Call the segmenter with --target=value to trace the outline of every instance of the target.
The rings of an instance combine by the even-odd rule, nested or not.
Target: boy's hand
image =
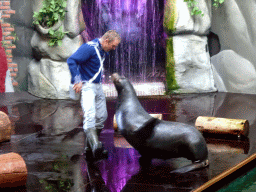
[[[82,89],[82,84],[83,86],[82,82],[81,82],[74,84],[73,89],[73,91],[74,89],[76,93],[79,93]]]

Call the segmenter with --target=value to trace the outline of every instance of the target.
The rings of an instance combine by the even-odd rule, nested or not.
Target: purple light
[[[108,30],[113,29],[117,31],[121,36],[122,40],[116,51],[110,52],[110,57],[105,64],[105,76],[109,77],[113,72],[117,72],[135,82],[149,82],[164,81],[164,78],[160,78],[155,76],[156,73],[165,74],[165,39],[163,27],[163,18],[164,2],[156,0],[86,0],[83,5],[83,11],[89,40],[99,37]],[[110,83],[108,78],[106,78],[104,83]]]

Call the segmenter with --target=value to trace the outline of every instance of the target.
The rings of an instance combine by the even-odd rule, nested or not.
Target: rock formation
[[[82,38],[80,34],[85,28],[82,15],[81,8],[81,4],[79,0],[67,0],[66,15],[64,21],[60,21],[53,26],[56,30],[63,26],[64,31],[67,32],[62,40],[62,46],[55,46],[51,47],[47,44],[49,39],[48,32],[49,29],[44,28],[40,25],[36,25],[36,29],[34,33],[31,41],[31,45],[33,49],[34,53],[34,59],[29,63],[28,68],[28,92],[34,95],[42,98],[57,99],[69,99],[69,88],[71,76],[69,70],[68,66],[66,62],[67,58],[73,54],[79,47],[83,42]],[[33,11],[39,11],[42,7],[42,0],[33,0]]]
[[[256,5],[255,1],[224,0],[226,1],[220,5],[218,9],[213,8],[212,13],[213,14],[212,19],[211,31],[219,37],[221,49],[219,53],[211,58],[211,61],[214,66],[214,70],[215,84],[219,91],[254,94],[256,93],[256,60],[255,56],[256,52],[256,27],[255,23]]]
[[[207,38],[211,25],[211,1],[198,0],[198,7],[204,14],[204,16],[198,15],[191,15],[191,9],[186,2],[183,1],[167,0],[165,5],[164,26],[168,35],[167,44],[167,62],[166,66],[167,74],[167,85],[169,90],[178,90],[178,92],[183,92],[187,93],[191,92],[195,93],[202,92],[213,92],[215,91],[212,67],[210,61],[210,57],[208,49]]]

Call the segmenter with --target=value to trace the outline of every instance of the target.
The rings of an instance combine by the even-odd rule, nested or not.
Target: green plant
[[[53,30],[52,28],[57,22],[62,21],[65,19],[65,15],[67,11],[65,9],[67,5],[67,0],[44,0],[43,3],[43,7],[38,11],[40,12],[34,12],[33,18],[34,18],[33,24],[40,25],[45,28],[49,28],[49,32],[48,33],[50,37],[50,39],[48,43],[49,46],[53,46],[57,44],[60,45],[62,44],[62,40],[64,36],[67,32],[63,32],[63,28],[61,28],[57,30]]]
[[[218,8],[220,4],[224,3],[225,0],[214,0],[213,6],[217,8]]]
[[[190,6],[192,8],[191,13],[191,15],[197,15],[201,14],[201,16],[205,16],[204,15],[200,9],[199,11],[199,8],[197,6],[198,2],[194,0],[184,0],[184,2],[187,2],[189,8]]]
[[[62,39],[63,39],[65,34],[69,32],[64,32],[63,29],[62,25],[58,30],[55,31],[51,29],[49,30],[49,34],[51,38],[48,43],[49,46],[55,46],[53,45],[58,44],[60,47],[62,44]]]
[[[43,7],[38,11],[40,12],[34,12],[34,16],[33,14],[34,19],[35,19],[33,23],[36,24],[40,24],[41,26],[50,28],[51,27],[60,19],[60,20],[64,20],[66,11],[65,9],[67,5],[66,0],[44,0],[43,3]]]
[[[204,16],[203,12],[197,7],[198,2],[194,0],[184,0],[184,2],[187,2],[189,8],[190,7],[192,8],[191,13],[191,15],[199,15]],[[218,8],[220,4],[224,3],[225,0],[212,0],[213,2],[213,6],[217,8]]]

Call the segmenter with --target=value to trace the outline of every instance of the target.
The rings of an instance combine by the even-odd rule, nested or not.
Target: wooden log
[[[114,114],[113,122],[113,126],[115,131],[117,131],[118,127],[116,122],[116,118]],[[162,120],[162,114],[150,114],[151,116],[159,119]]]
[[[9,141],[11,138],[11,132],[12,128],[10,119],[9,119],[8,115],[1,111],[0,112],[0,142]]]
[[[15,187],[22,186],[26,185],[27,177],[27,168],[25,162],[21,156],[19,154],[15,153],[11,152],[13,153],[9,153],[1,155],[0,156],[0,165],[1,163],[0,170],[0,186],[1,188],[8,187]]]
[[[241,135],[248,136],[249,128],[249,124],[248,120],[240,119],[233,119],[223,118],[213,117],[199,116],[196,120],[195,125],[198,130],[202,132],[215,133],[220,134],[224,134]]]

